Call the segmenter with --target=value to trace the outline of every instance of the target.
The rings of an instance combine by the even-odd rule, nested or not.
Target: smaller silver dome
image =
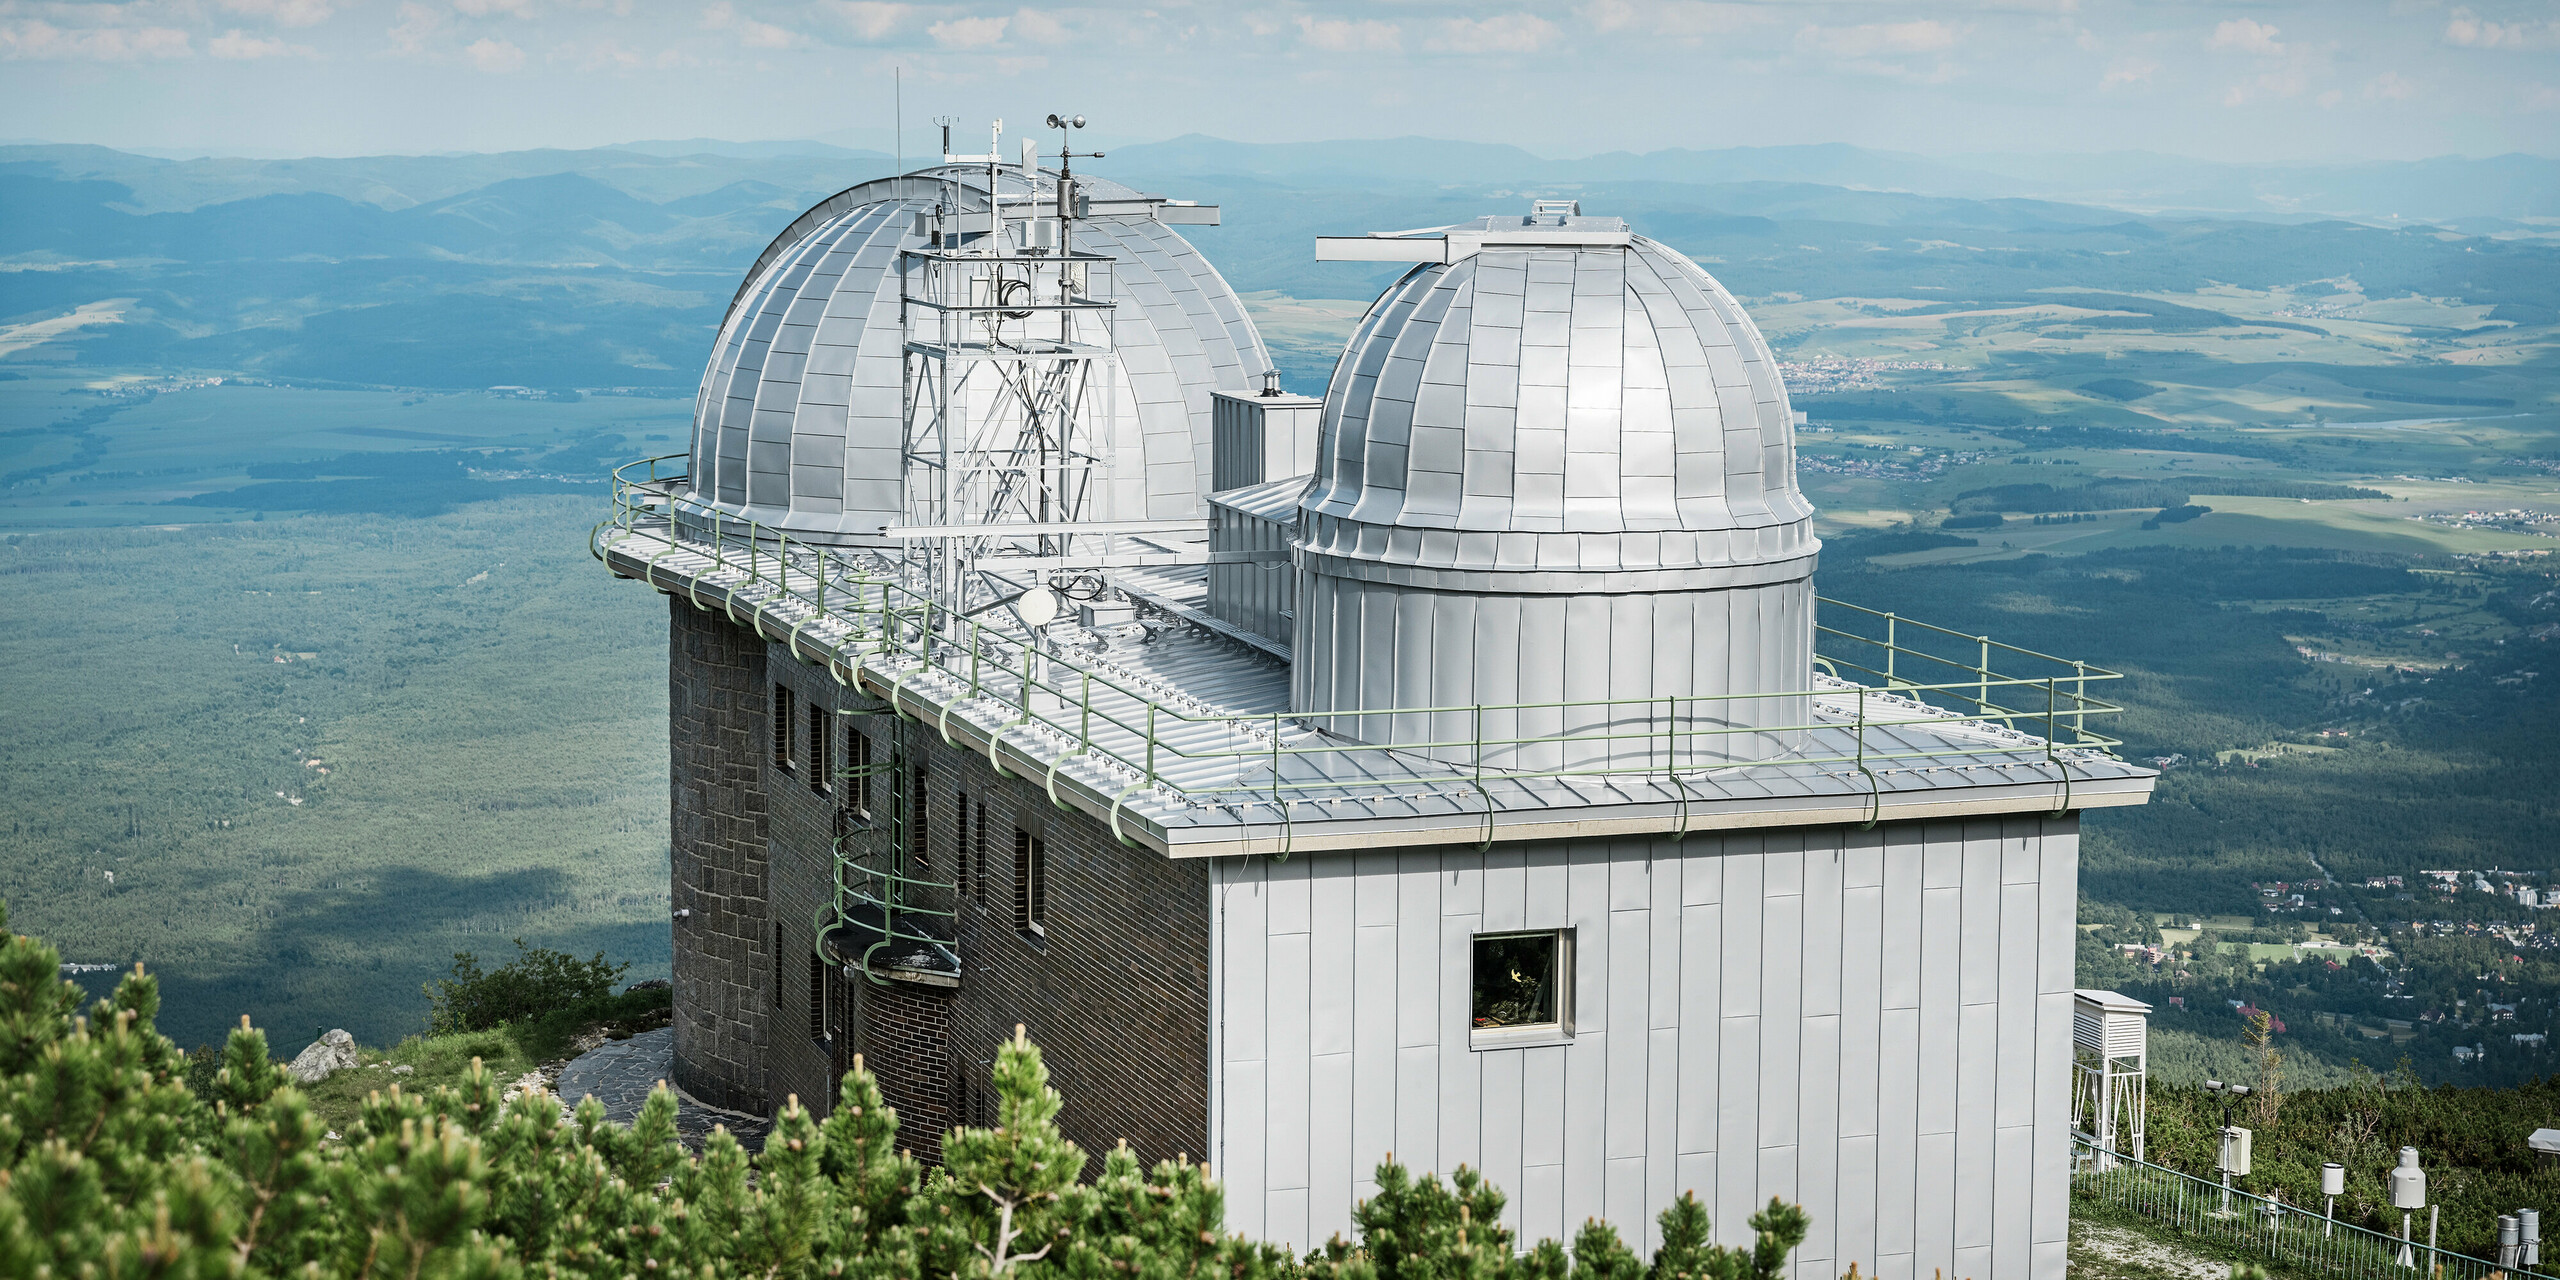
[[[1490,219],[1448,230],[1440,259],[1411,270],[1369,309],[1336,368],[1320,428],[1314,477],[1300,509],[1292,707],[1332,733],[1522,771],[1690,768],[1776,757],[1794,749],[1810,709],[1816,541],[1793,467],[1792,414],[1770,349],[1734,299],[1690,260],[1608,218]]]
[[[1818,547],[1794,474],[1791,411],[1774,359],[1757,329],[1723,287],[1684,256],[1607,218],[1573,217],[1560,229],[1580,238],[1616,229],[1616,246],[1490,242],[1455,262],[1417,267],[1376,301],[1353,336],[1332,380],[1302,532],[1308,554],[1422,569],[1571,573],[1643,571],[1647,581],[1557,583],[1556,590],[1640,590],[1668,585],[1665,573],[1713,586],[1799,574]],[[1470,229],[1499,235],[1521,220],[1485,219]]]

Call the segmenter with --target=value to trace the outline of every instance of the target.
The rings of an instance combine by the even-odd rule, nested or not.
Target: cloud
[[[1001,41],[1012,19],[1008,16],[975,16],[934,23],[928,29],[928,34],[939,44],[947,48],[964,49],[985,47]]]
[[[2300,65],[2286,65],[2261,73],[2250,80],[2234,84],[2227,89],[2222,101],[2225,106],[2238,107],[2260,98],[2288,98],[2298,96],[2306,90],[2309,76]]]
[[[2504,23],[2481,18],[2467,7],[2455,8],[2442,35],[2445,42],[2459,47],[2519,51],[2547,48],[2560,43],[2560,22],[2540,22],[2524,21]]]
[[[387,32],[394,51],[413,56],[425,53],[428,40],[443,28],[447,20],[443,11],[412,0],[406,0],[398,9],[398,21]]]
[[[819,6],[821,11],[833,14],[860,41],[879,41],[891,35],[908,22],[916,11],[910,4],[886,2],[882,0],[830,0]]]
[[[1834,28],[1807,26],[1799,31],[1795,41],[1800,50],[1844,58],[1864,58],[1932,52],[1951,48],[1956,42],[1955,30],[1937,20],[1917,20],[1893,23],[1873,23]]]
[[[2385,71],[2364,86],[2362,96],[2368,99],[2395,101],[2406,100],[2416,96],[2419,86],[2396,72]]]
[[[2334,108],[2344,100],[2344,94],[2340,90],[2332,89],[2319,94],[2315,101],[2323,109]]]
[[[743,47],[761,49],[788,49],[801,42],[799,35],[783,27],[740,16],[727,0],[720,0],[704,10],[702,22],[706,28],[734,32]]]
[[[467,46],[465,53],[475,67],[483,72],[496,73],[512,72],[521,68],[526,60],[523,50],[511,42],[493,38],[485,37]]]
[[[1395,24],[1366,19],[1322,19],[1300,16],[1297,20],[1303,42],[1311,47],[1328,52],[1390,52],[1400,50],[1402,45],[1402,30]]]
[[[2262,56],[2282,56],[2286,47],[2277,39],[2279,28],[2245,18],[2222,21],[2205,43],[2207,48],[2219,51],[2233,51]]]
[[[1014,15],[1011,28],[1017,39],[1038,44],[1055,44],[1064,42],[1071,35],[1068,26],[1052,13],[1023,7]]]
[[[316,50],[305,46],[290,44],[280,38],[247,36],[240,29],[233,29],[209,41],[208,50],[214,58],[237,60],[255,60],[278,57],[317,57]]]
[[[1479,19],[1460,18],[1445,20],[1430,43],[1433,49],[1462,53],[1532,53],[1552,42],[1559,30],[1553,23],[1531,14],[1518,13]]]
[[[1593,0],[1575,11],[1583,21],[1602,33],[1627,31],[1678,38],[1692,38],[1735,31],[1770,20],[1773,15],[1755,6],[1706,0]]]
[[[2537,84],[2525,96],[2521,104],[2522,109],[2528,111],[2545,111],[2560,110],[2560,87]]]
[[[283,27],[296,28],[317,25],[330,17],[334,9],[333,0],[221,0],[220,8],[227,12],[266,20]]]
[[[192,55],[189,33],[169,27],[62,29],[37,19],[23,23],[0,27],[0,59],[116,61],[180,58]]]
[[[502,13],[521,18],[530,17],[532,12],[532,0],[453,0],[453,6],[459,12],[470,17],[483,18]]]
[[[2150,82],[2159,69],[2158,64],[2142,58],[2125,58],[2118,60],[2107,69],[2102,78],[2101,88],[2112,88]]]

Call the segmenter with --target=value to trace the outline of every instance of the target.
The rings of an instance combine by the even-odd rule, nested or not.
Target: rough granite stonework
[[[750,631],[670,597],[671,895],[675,909],[691,912],[673,923],[675,1074],[681,1088],[716,1107],[768,1114],[767,1056],[772,1008],[767,876],[765,695],[766,645]]]

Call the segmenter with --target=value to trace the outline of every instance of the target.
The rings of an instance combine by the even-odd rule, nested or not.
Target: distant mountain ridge
[[[2323,165],[2238,165],[2141,152],[2077,155],[1983,154],[1942,158],[1834,144],[1612,152],[1576,159],[1543,159],[1514,146],[1419,138],[1315,143],[1255,144],[1188,135],[1164,142],[1120,147],[1111,160],[1130,171],[1149,174],[1227,174],[1298,182],[1355,178],[1441,183],[1653,181],[1697,184],[1795,182],[1963,199],[2030,198],[2140,212],[2424,219],[2560,217],[2560,160],[2523,154]]]
[[[2243,165],[2134,151],[2093,154],[1980,153],[1940,157],[1835,144],[1618,151],[1567,159],[1544,158],[1512,145],[1415,137],[1294,143],[1245,143],[1194,134],[1163,141],[1115,145],[1098,171],[1175,191],[1208,180],[1247,179],[1293,186],[1553,186],[1637,182],[1689,184],[1791,183],[1962,200],[2035,200],[2151,215],[2243,216],[2278,221],[2330,216],[2376,221],[2560,219],[2560,159],[2523,154],[2341,164]],[[819,196],[894,168],[890,154],[802,138],[744,142],[697,138],[638,141],[584,150],[272,160],[211,158],[169,161],[85,144],[0,146],[0,173],[43,164],[49,177],[109,179],[130,186],[138,212],[174,211],[258,195],[318,191],[391,209],[424,203],[504,180],[576,171],[655,203],[697,196],[741,180]],[[921,144],[908,163],[926,163]]]
[[[113,300],[113,316],[13,354],[10,360],[235,372],[346,384],[403,386],[680,387],[694,382],[724,305],[758,252],[814,200],[890,169],[879,158],[778,147],[769,155],[717,155],[675,141],[665,156],[624,149],[293,161],[164,161],[91,147],[0,147],[0,260],[0,324],[46,321]],[[2259,289],[2351,274],[2373,296],[2461,297],[2488,308],[2488,322],[2551,323],[2560,311],[2560,251],[2547,240],[2376,227],[2311,215],[2167,218],[2038,197],[1930,194],[1881,186],[1883,177],[1924,178],[1926,160],[1843,148],[1761,148],[1550,163],[1513,148],[1413,140],[1256,148],[1198,138],[1115,149],[1095,168],[1119,180],[1223,206],[1223,224],[1190,235],[1235,286],[1312,298],[1369,298],[1395,267],[1313,261],[1316,235],[1439,224],[1525,206],[1532,195],[1570,194],[1697,258],[1742,296],[1985,299],[2063,288],[2127,295],[2194,290],[2211,281]],[[1335,348],[1275,341],[1274,358],[1304,382]],[[2540,161],[2490,166],[2514,190],[2530,193]],[[1579,179],[1465,176],[1553,170],[1580,165]]]

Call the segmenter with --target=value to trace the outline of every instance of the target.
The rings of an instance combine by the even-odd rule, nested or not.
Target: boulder
[[[337,1070],[351,1068],[357,1065],[357,1050],[352,1036],[343,1029],[331,1029],[301,1052],[288,1067],[289,1072],[296,1081],[307,1084],[321,1081]]]

